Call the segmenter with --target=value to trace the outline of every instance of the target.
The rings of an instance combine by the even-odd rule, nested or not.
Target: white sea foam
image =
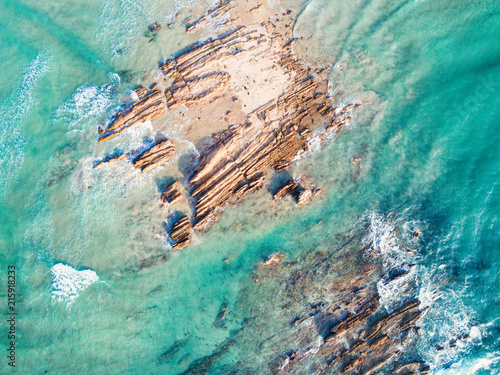
[[[396,268],[406,271],[403,275],[387,283],[382,278],[377,285],[378,291],[381,297],[381,303],[388,311],[397,306],[399,301],[407,297],[417,297],[421,303],[421,307],[431,307],[426,315],[418,321],[423,333],[420,337],[419,342],[422,358],[430,364],[436,374],[474,374],[483,369],[487,369],[496,359],[488,358],[469,360],[459,359],[462,354],[468,352],[472,346],[481,345],[485,327],[475,324],[472,311],[463,304],[461,295],[454,291],[445,287],[437,287],[436,278],[448,271],[445,265],[437,265],[431,269],[421,264],[424,260],[418,253],[414,234],[417,227],[420,239],[425,236],[423,223],[404,220],[405,214],[399,216],[399,219],[389,219],[376,213],[369,213],[366,218],[370,224],[365,240],[370,246],[369,253],[381,256],[385,271]]]
[[[477,358],[466,357],[462,358],[455,363],[449,367],[443,368],[438,368],[433,371],[433,374],[438,375],[461,375],[468,374],[466,375],[486,374],[484,373],[493,374],[497,374],[497,366],[493,370],[491,366],[496,365],[500,362],[500,352],[493,352],[491,353],[487,353],[485,356]]]
[[[321,130],[317,130],[313,132],[313,134],[306,140],[307,146],[305,150],[299,150],[299,151],[296,156],[292,159],[292,163],[294,163],[301,159],[305,156],[312,154],[320,150],[322,141],[322,139],[325,135],[323,131]]]
[[[372,245],[370,250],[380,253],[387,268],[396,266],[400,266],[405,263],[410,263],[415,262],[415,254],[411,248],[402,246],[404,232],[409,230],[410,226],[399,221],[389,219],[379,214],[372,212],[366,216],[370,223],[368,232],[364,239],[365,243]],[[398,234],[396,232],[397,227],[404,230]]]
[[[470,372],[471,374],[475,374],[479,372],[481,370],[490,370],[492,365],[500,362],[500,354],[499,352],[495,352],[493,353],[488,353],[486,357],[480,358],[478,358],[473,361],[472,362],[470,366],[471,371]]]
[[[401,301],[412,296],[415,288],[418,284],[418,267],[412,267],[407,272],[407,273],[389,282],[383,279],[379,280],[377,284],[377,288],[380,298],[381,303],[386,310],[390,311],[399,305]]]
[[[438,289],[430,282],[421,282],[418,298],[424,307],[429,307],[435,304],[435,302],[443,296],[443,293]]]
[[[33,92],[40,78],[44,76],[49,70],[49,59],[41,53],[26,67],[22,73],[22,77],[18,87],[4,103],[0,103],[0,172],[0,198],[4,194],[6,186],[9,180],[17,175],[23,164],[24,160],[24,149],[28,142],[28,137],[19,131],[19,124],[33,107],[37,104],[37,100]]]
[[[62,263],[58,263],[51,268],[53,278],[52,287],[52,297],[62,302],[66,302],[70,306],[82,292],[89,286],[99,280],[96,273],[90,269],[78,271],[71,267]]]
[[[401,276],[395,278],[389,282],[383,277],[377,284],[378,292],[381,298],[381,304],[389,311],[398,306],[403,299],[418,297],[422,307],[430,307],[442,296],[442,292],[432,283],[429,277],[425,277],[426,273],[426,268],[419,264],[420,258],[415,248],[413,235],[418,227],[419,238],[423,236],[422,231],[423,224],[415,221],[391,220],[379,214],[373,212],[366,216],[370,223],[368,232],[364,239],[365,243],[370,245],[369,252],[381,255],[385,273],[391,270],[399,270]]]
[[[214,2],[213,0],[204,1],[188,0],[176,0],[170,1],[152,0],[147,2],[138,0],[129,0],[113,1],[103,0],[99,18],[101,31],[94,36],[108,54],[110,50],[114,59],[121,59],[136,54],[138,59],[142,50],[139,46],[144,44],[145,39],[143,36],[147,26],[155,22],[162,24],[167,24],[175,21],[176,15],[181,14],[186,16],[192,14],[194,19],[205,10],[209,9]]]
[[[102,114],[108,110],[112,104],[112,99],[116,86],[119,82],[119,76],[111,73],[110,78],[111,83],[106,85],[98,86],[91,86],[85,85],[78,87],[71,99],[70,99],[57,109],[54,120],[60,120],[67,121],[71,130],[83,131],[88,119]]]

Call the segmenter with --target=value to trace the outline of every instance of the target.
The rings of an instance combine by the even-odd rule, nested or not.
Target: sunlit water
[[[408,274],[419,286],[415,294],[432,309],[419,323],[423,330],[416,349],[437,374],[495,374],[500,372],[499,236],[500,82],[500,3],[492,1],[303,1],[294,34],[304,37],[295,47],[296,55],[332,65],[330,92],[337,102],[362,102],[353,122],[324,147],[299,159],[290,172],[310,176],[323,190],[323,196],[307,208],[296,209],[291,202],[272,202],[266,190],[229,209],[209,234],[195,236],[192,246],[173,253],[161,233],[164,229],[158,206],[158,183],[162,170],[146,175],[116,165],[104,170],[92,171],[97,126],[107,118],[130,90],[163,59],[211,32],[185,36],[183,20],[210,7],[211,1],[56,1],[2,2],[0,13],[0,88],[0,261],[2,286],[7,281],[7,265],[16,264],[18,277],[17,374],[179,374],[194,361],[208,354],[252,317],[252,308],[269,304],[273,297],[247,295],[253,267],[273,252],[282,251],[291,260],[315,248],[330,249],[337,235],[369,227],[368,238],[387,255],[387,263],[398,258],[400,247],[416,229],[421,233],[415,270]],[[222,361],[213,364],[212,373],[218,374],[247,356],[249,336],[237,343]],[[167,263],[136,273],[130,272],[138,261],[158,254],[169,254]],[[212,324],[223,302],[230,308],[224,327]],[[154,39],[144,33],[155,20],[165,25]],[[381,289],[381,296],[389,309],[394,291]],[[178,349],[166,359],[160,356],[173,345]],[[7,307],[6,292],[0,293],[2,310]],[[2,360],[0,373],[14,373]],[[394,226],[399,226],[398,238],[392,238]],[[272,3],[286,10],[288,2]],[[352,161],[360,159],[359,171]],[[133,134],[121,142],[134,141]]]

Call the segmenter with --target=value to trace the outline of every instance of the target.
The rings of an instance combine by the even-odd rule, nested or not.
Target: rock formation
[[[221,305],[218,312],[214,322],[213,325],[218,328],[220,328],[224,327],[224,320],[228,311],[229,306],[227,302],[225,300]]]
[[[149,89],[142,86],[135,90],[137,99],[118,112],[99,133],[99,142],[107,141],[134,125],[156,119],[152,124],[154,131],[167,131],[173,122],[163,120],[170,115],[182,129],[182,139],[172,138],[177,142],[187,141],[196,146],[197,158],[191,157],[187,167],[169,171],[169,175],[181,178],[189,196],[189,208],[178,207],[185,212],[167,230],[173,249],[181,249],[190,243],[193,230],[199,232],[206,230],[216,221],[224,206],[236,203],[251,193],[263,188],[269,175],[289,168],[297,158],[310,151],[310,144],[321,144],[348,122],[355,104],[335,105],[328,91],[327,69],[311,69],[292,53],[292,45],[297,42],[292,33],[293,12],[272,15],[266,7],[254,0],[239,3],[222,0],[213,10],[186,26],[187,32],[195,32],[200,24],[212,22],[217,25],[217,35],[188,47],[159,66],[160,81]],[[386,373],[413,374],[424,373],[429,370],[423,362],[403,359],[399,350],[418,336],[416,323],[426,310],[415,298],[401,299],[396,309],[389,311],[383,307],[377,286],[383,272],[380,263],[368,261],[361,246],[347,251],[349,241],[337,249],[311,252],[308,258],[290,263],[279,251],[256,267],[253,277],[255,285],[249,286],[240,310],[250,309],[247,320],[209,355],[193,361],[185,373],[204,374],[240,340],[246,350],[254,344],[256,353],[266,353],[268,360],[260,370],[266,373],[371,374],[388,369]],[[147,172],[171,159],[175,153],[175,145],[169,140],[161,140],[133,160],[134,167]],[[302,181],[289,179],[274,193],[275,200],[291,195],[299,206],[309,203],[318,189],[302,186]],[[179,183],[175,182],[162,193],[161,200],[172,204],[180,201]],[[166,255],[162,253],[140,261],[134,271],[166,261]],[[227,322],[226,311],[234,311],[223,303],[213,325],[220,328]],[[257,309],[248,298],[262,298],[267,294],[272,299],[265,307],[259,299]],[[279,312],[274,311],[271,320],[263,308],[278,306]],[[246,363],[233,366],[234,373],[245,373]],[[161,358],[168,361],[168,351]]]
[[[175,222],[170,229],[168,233],[173,242],[172,249],[180,249],[186,246],[190,243],[191,233],[191,226],[190,221],[188,215],[184,216],[175,221]]]
[[[206,231],[227,204],[234,204],[252,192],[262,189],[270,172],[288,169],[296,158],[308,151],[312,140],[319,144],[350,120],[350,112],[354,105],[335,107],[329,95],[326,69],[311,69],[292,54],[293,36],[291,26],[294,22],[292,11],[272,16],[267,8],[255,1],[240,3],[223,0],[206,14],[187,26],[188,31],[193,32],[200,24],[211,21],[218,25],[217,35],[186,48],[183,52],[161,64],[159,68],[164,78],[148,88],[141,86],[134,91],[138,98],[114,115],[107,126],[100,130],[99,142],[107,141],[130,127],[172,113],[182,117],[190,124],[185,133],[186,140],[198,145],[200,157],[183,172],[190,198],[192,212],[184,212],[195,231]],[[162,141],[135,158],[133,165],[145,172],[150,171],[173,157],[176,147],[169,141]],[[317,190],[298,187],[291,194],[299,205],[307,204]],[[172,192],[165,192],[162,199],[173,204],[180,198],[174,187]],[[154,122],[155,130],[168,130],[169,123]],[[209,118],[212,124],[215,117],[220,121],[210,130],[203,125]],[[276,194],[275,199],[286,192],[289,187]],[[211,142],[206,141],[207,135],[211,135]]]
[[[395,263],[386,268],[382,258],[372,254],[374,249],[363,242],[363,231],[356,227],[351,237],[338,236],[339,242],[322,250],[314,249],[298,258],[279,252],[270,255],[267,260],[258,263],[254,268],[253,283],[249,280],[241,290],[234,306],[224,301],[216,316],[214,324],[222,324],[221,318],[227,316],[226,312],[235,310],[245,317],[239,329],[229,332],[230,336],[214,349],[213,353],[200,358],[194,358],[185,373],[194,374],[214,373],[249,374],[263,373],[276,375],[293,374],[316,374],[320,375],[339,374],[351,375],[360,374],[403,374],[407,375],[428,374],[431,370],[414,349],[420,334],[419,321],[429,309],[418,300],[418,288],[410,287],[409,295],[389,296],[380,294],[377,286],[381,281],[394,288],[405,274]],[[226,350],[220,350],[228,340],[239,348],[244,348],[244,356],[229,357]],[[394,308],[386,309],[387,298],[391,298]]]
[[[93,167],[93,169],[96,169],[101,167],[105,164],[112,162],[118,161],[123,159],[127,157],[129,155],[126,153],[122,153],[122,154],[111,156],[103,159],[96,163]]]
[[[164,139],[155,144],[154,146],[147,150],[142,153],[134,159],[133,164],[136,169],[141,169],[142,172],[146,172],[151,170],[165,163],[173,158],[175,154],[175,147],[171,141]]]
[[[429,306],[423,306],[417,298],[418,291],[409,284],[410,294],[400,297],[392,296],[395,308],[387,310],[381,300],[388,297],[379,295],[378,285],[381,281],[386,285],[398,282],[399,278],[408,274],[408,270],[402,271],[397,264],[385,270],[380,258],[371,256],[374,247],[363,247],[362,232],[356,234],[336,249],[323,252],[312,252],[297,264],[277,264],[271,274],[264,264],[256,268],[260,289],[268,283],[273,295],[284,302],[283,311],[295,311],[295,317],[291,320],[290,347],[270,362],[271,374],[303,373],[328,374],[427,374],[430,369],[424,362],[413,357],[407,357],[405,352],[419,336],[418,321],[426,312]],[[311,301],[305,310],[301,301]]]
[[[292,196],[296,194],[299,188],[299,184],[297,183],[292,179],[289,179],[283,183],[274,194],[273,197],[274,200],[278,200],[283,198],[287,196]]]
[[[180,201],[182,196],[181,197],[181,193],[178,190],[179,186],[180,186],[178,181],[176,181],[173,183],[164,190],[161,196],[161,200],[165,203],[174,204]]]
[[[139,99],[118,112],[110,121],[110,122],[104,130],[100,129],[99,142],[104,142],[118,135],[124,130],[129,127],[136,124],[155,119],[165,112],[165,107],[161,91],[156,89],[151,91],[142,86],[134,90]]]
[[[373,286],[368,284],[345,292],[337,301],[319,303],[311,307],[310,312],[303,316],[294,320],[293,324],[300,330],[306,321],[314,319],[317,325],[323,329],[327,329],[323,342],[314,349],[314,358],[324,358],[324,362],[316,366],[317,374],[375,374],[378,370],[394,362],[397,368],[406,368],[406,374],[421,374],[428,373],[429,367],[422,362],[409,364],[405,362],[398,363],[398,358],[402,353],[398,350],[415,339],[417,335],[416,324],[425,312],[426,308],[417,300],[402,300],[399,308],[391,312],[387,311],[380,306],[380,297],[377,291]],[[273,366],[273,374],[284,374],[292,372],[292,368],[301,368],[306,362],[311,360],[310,347],[302,350],[294,350],[278,358]]]
[[[284,259],[285,255],[285,254],[281,252],[277,252],[268,257],[269,258],[262,262],[262,265],[265,266],[271,267],[276,265],[278,264]]]
[[[288,168],[297,154],[308,150],[308,137],[316,123],[326,123],[324,131],[340,128],[349,118],[343,110],[333,118],[333,108],[327,104],[328,98],[326,86],[328,82],[306,69],[294,58],[289,45],[280,48],[275,54],[276,63],[285,72],[292,77],[282,94],[257,108],[248,114],[245,122],[228,130],[213,147],[205,152],[193,172],[189,181],[193,188],[191,194],[196,200],[194,220],[195,229],[202,228],[212,219],[216,208],[224,206],[236,193],[240,197],[255,189],[265,177],[266,172],[271,169],[278,171]],[[228,58],[250,51],[255,55],[265,52],[275,43],[243,27],[231,33],[188,51],[175,60],[166,63],[161,67],[167,76],[174,79],[173,87],[181,87],[174,90],[172,97],[179,90],[189,92],[185,87],[199,76],[204,77],[203,72],[211,63],[223,61]],[[185,95],[177,95],[175,103],[192,104],[191,98]]]
[[[318,193],[319,189],[315,188],[308,188],[304,187],[296,181],[292,179],[288,179],[279,187],[273,195],[273,200],[278,200],[283,198],[287,196],[291,196],[299,206],[310,203],[313,196]]]
[[[190,106],[199,104],[216,98],[216,95],[225,89],[230,79],[230,74],[223,72],[215,72],[185,80],[174,65],[169,71],[164,65],[172,65],[168,62],[159,68],[168,70],[165,72],[166,78],[174,78],[174,82],[170,88],[165,91],[166,100],[168,108],[172,109],[180,105]]]
[[[297,203],[299,206],[310,203],[313,195],[316,191],[317,190],[306,189],[300,190],[297,198]]]

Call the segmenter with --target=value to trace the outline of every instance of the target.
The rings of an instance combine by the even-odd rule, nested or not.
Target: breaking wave
[[[21,122],[26,116],[29,111],[37,104],[37,99],[34,94],[38,81],[49,71],[49,63],[48,58],[40,54],[24,69],[18,87],[4,103],[0,103],[0,199],[4,196],[7,186],[18,173],[24,162],[25,148],[29,141],[29,138],[21,133],[19,126]]]
[[[406,298],[417,297],[422,286],[420,274],[422,268],[419,264],[419,255],[417,251],[417,240],[422,234],[422,224],[415,222],[403,222],[402,220],[390,219],[373,212],[365,216],[369,223],[369,228],[364,240],[365,244],[369,245],[369,253],[382,257],[383,268],[385,275],[377,284],[378,291],[381,298],[381,304],[389,311],[397,308],[400,302]],[[430,306],[439,296],[439,292],[431,286],[427,286],[430,289],[426,299],[420,301],[425,306]]]
[[[86,270],[78,271],[71,267],[62,263],[58,263],[51,268],[53,278],[52,287],[52,298],[62,302],[66,302],[70,306],[82,292],[89,286],[99,280],[98,277],[94,271],[90,270]]]
[[[372,212],[363,217],[369,224],[367,233],[364,240],[368,248],[366,256],[382,256],[384,275],[377,285],[381,303],[387,311],[395,310],[404,299],[417,297],[421,304],[422,308],[431,307],[418,323],[422,331],[417,349],[420,355],[432,368],[435,374],[477,374],[500,362],[500,355],[489,353],[483,358],[470,358],[462,355],[483,344],[482,339],[487,330],[484,324],[477,323],[473,312],[463,304],[461,295],[436,281],[440,273],[444,272],[445,266],[435,265],[420,253],[420,241],[425,235],[425,223],[386,216]]]
[[[57,109],[54,120],[62,120],[68,122],[71,129],[82,132],[84,130],[89,118],[104,114],[111,107],[113,103],[112,99],[116,91],[116,87],[120,80],[119,76],[115,74],[110,74],[111,83],[106,85],[96,86],[91,86],[85,85],[78,87],[76,91],[70,99]]]

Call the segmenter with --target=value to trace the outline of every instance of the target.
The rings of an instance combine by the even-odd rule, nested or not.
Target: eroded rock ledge
[[[181,194],[178,190],[180,185],[179,181],[175,181],[169,186],[164,190],[161,196],[161,200],[165,203],[173,204],[178,203],[181,199],[182,195]]]
[[[301,181],[296,181],[293,179],[288,179],[279,187],[273,195],[273,199],[276,200],[282,199],[287,196],[291,196],[299,206],[310,203],[313,196],[319,192],[319,189],[315,187],[309,188],[305,187],[301,185]]]
[[[281,171],[290,167],[296,158],[309,151],[311,142],[320,143],[344,126],[351,118],[350,113],[355,104],[335,106],[328,92],[328,70],[324,68],[311,69],[292,53],[294,13],[290,11],[274,14],[257,1],[233,2],[225,0],[202,17],[190,24],[188,30],[193,33],[201,23],[210,22],[218,25],[216,36],[186,48],[183,52],[161,64],[159,70],[164,78],[148,88],[141,86],[135,90],[136,99],[120,110],[100,132],[99,142],[108,141],[132,126],[158,118],[153,124],[154,131],[168,131],[170,123],[162,115],[180,115],[188,125],[185,134],[186,140],[198,145],[199,158],[183,171],[182,182],[189,195],[190,211],[184,210],[183,228],[189,225],[196,232],[204,232],[216,221],[224,206],[235,203],[249,194],[263,188],[271,171]],[[133,166],[147,172],[171,159],[176,151],[172,141],[163,141],[133,160]],[[299,205],[309,203],[317,190],[297,187],[292,194]],[[171,203],[182,198],[173,191],[162,197]],[[179,242],[170,235],[177,249],[185,246],[190,242],[183,239]],[[210,134],[211,142],[200,141]]]
[[[118,135],[127,128],[136,124],[155,119],[165,112],[165,107],[161,91],[157,90],[149,90],[142,86],[134,90],[139,99],[114,115],[109,124],[104,129],[100,128],[99,133],[99,142],[104,142]]]
[[[142,153],[134,159],[133,164],[136,169],[141,169],[142,172],[147,172],[167,162],[173,158],[175,154],[175,145],[169,140],[165,139],[158,142],[153,146],[147,150]]]
[[[168,234],[174,243],[173,242],[172,249],[178,249],[182,248],[186,246],[190,243],[191,237],[191,227],[189,217],[185,215],[175,221],[170,230]]]

